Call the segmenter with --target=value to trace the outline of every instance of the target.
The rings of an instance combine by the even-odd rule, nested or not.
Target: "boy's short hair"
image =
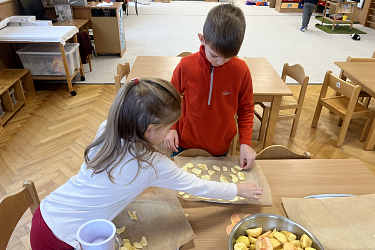
[[[239,51],[243,41],[246,27],[246,23],[244,14],[242,10],[238,7],[237,7],[232,3],[227,4],[221,4],[211,9],[208,14],[205,21],[203,29],[203,34],[206,44],[210,46],[211,49],[222,57],[227,58],[233,57],[237,55]]]

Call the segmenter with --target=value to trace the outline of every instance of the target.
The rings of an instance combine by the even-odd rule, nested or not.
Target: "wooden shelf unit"
[[[366,18],[364,25],[366,27],[370,27],[374,29],[375,29],[375,0],[370,0],[371,2],[367,13]]]
[[[303,8],[298,8],[299,5],[299,1],[292,1],[280,0],[276,0],[275,6],[275,10],[281,13],[301,13],[303,12]]]
[[[0,95],[2,110],[4,111],[4,115],[0,117],[0,131],[2,131],[5,123],[24,105],[28,105],[35,96],[36,95],[34,85],[31,74],[29,69],[5,69],[0,72]],[[17,101],[18,102],[13,105],[9,91],[13,88],[14,90],[14,96]]]
[[[327,0],[325,6],[323,13],[322,21],[321,25],[325,24],[324,23],[324,20],[328,20],[332,22],[332,31],[334,31],[335,25],[337,23],[351,24],[349,30],[351,30],[353,25],[355,15],[357,7],[357,2],[345,1],[342,2],[338,1],[329,1]],[[330,6],[335,6],[334,20],[328,17],[326,17],[327,5],[330,4]],[[347,21],[339,20],[337,20],[337,15],[340,14],[350,14],[348,13],[352,13],[352,19]],[[342,7],[346,5],[351,7],[347,10],[343,10],[345,9]]]

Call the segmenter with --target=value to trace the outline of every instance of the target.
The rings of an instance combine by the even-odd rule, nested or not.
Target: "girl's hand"
[[[177,147],[178,149],[179,140],[177,130],[171,129],[164,140],[164,146],[168,149],[175,152],[178,152]]]
[[[241,144],[240,147],[240,167],[244,169],[246,169],[250,168],[253,164],[255,160],[256,156],[256,153],[249,145],[245,144]]]
[[[258,195],[261,195],[263,190],[261,187],[257,187],[255,184],[251,183],[236,183],[237,187],[237,195],[242,197],[245,198],[257,200],[259,199]]]

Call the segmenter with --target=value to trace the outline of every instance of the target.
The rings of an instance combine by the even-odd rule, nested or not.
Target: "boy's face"
[[[211,46],[205,45],[205,53],[208,60],[212,65],[216,67],[216,66],[220,66],[226,63],[232,59],[233,58],[224,58],[220,56],[209,47]]]
[[[199,39],[201,42],[205,47],[205,53],[208,60],[213,66],[220,66],[226,63],[232,59],[232,57],[230,58],[224,58],[210,48],[210,46],[206,44],[204,39],[203,34],[199,33],[198,35]]]

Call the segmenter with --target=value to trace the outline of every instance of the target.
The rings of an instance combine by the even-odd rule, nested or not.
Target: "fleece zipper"
[[[208,105],[210,105],[211,99],[212,89],[213,81],[213,77],[214,65],[211,65],[210,74],[211,72],[210,86],[210,90],[209,94]]]

